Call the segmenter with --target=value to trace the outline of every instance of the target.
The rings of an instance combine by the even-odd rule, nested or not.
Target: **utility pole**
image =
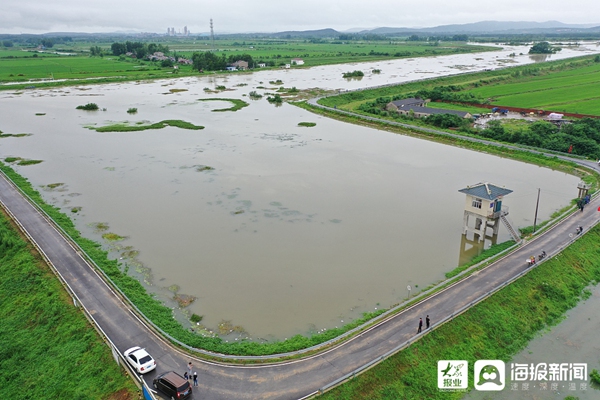
[[[213,20],[211,17],[210,22],[211,40],[212,48],[213,52],[215,49],[215,45],[214,41],[215,41],[214,37]]]
[[[538,211],[539,203],[540,192],[540,188],[538,188],[538,192],[536,206],[534,221],[533,228],[533,233],[535,233],[536,229],[536,224]]]

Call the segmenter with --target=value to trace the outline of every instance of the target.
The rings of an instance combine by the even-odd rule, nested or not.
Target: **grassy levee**
[[[137,389],[133,383],[114,361],[109,349],[98,336],[79,309],[73,306],[72,300],[43,260],[19,234],[2,211],[0,211],[0,297],[0,383],[0,399],[105,399],[124,400],[138,398]]]
[[[507,361],[526,346],[542,329],[560,323],[566,311],[574,307],[580,299],[589,297],[590,293],[586,286],[600,282],[600,250],[597,245],[600,240],[600,226],[596,226],[556,257],[543,263],[523,277],[439,328],[427,334],[409,347],[347,382],[318,397],[322,399],[350,400],[355,399],[461,399],[465,393],[439,391],[437,387],[437,360],[452,359],[469,361],[469,375],[473,376],[474,361],[481,359],[499,359]],[[471,389],[473,379],[469,381]]]

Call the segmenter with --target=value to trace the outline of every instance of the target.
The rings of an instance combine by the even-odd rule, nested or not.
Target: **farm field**
[[[500,84],[486,86],[469,90],[468,92],[483,99],[490,98],[492,104],[517,107],[547,109],[547,110],[587,114],[600,115],[600,62],[589,66],[566,71],[557,72],[542,76],[530,76],[516,78],[514,83]]]
[[[119,61],[117,57],[61,56],[53,56],[51,57],[22,58],[0,59],[0,80],[5,82],[8,81],[20,81],[32,79],[39,79],[52,78],[57,79],[80,78],[103,76],[118,76],[134,74],[138,75],[144,71],[148,75],[148,65],[129,61]]]
[[[276,65],[283,63],[289,63],[292,58],[302,58],[305,62],[304,66],[313,66],[354,62],[373,61],[387,59],[429,56],[449,54],[478,52],[493,49],[485,46],[474,46],[463,43],[446,43],[442,46],[435,46],[425,43],[408,43],[400,41],[346,42],[313,43],[305,41],[274,41],[260,40],[262,41],[234,42],[216,42],[216,53],[229,55],[234,54],[250,54],[255,61],[272,62]],[[195,51],[211,49],[206,42],[203,46],[185,46],[178,44],[169,47],[180,53],[189,56]]]
[[[113,56],[111,52],[111,43],[77,42],[60,44],[43,52],[35,52],[32,47],[22,49],[19,45],[9,48],[0,48],[0,83],[17,82],[26,82],[30,80],[55,79],[75,79],[108,78],[115,81],[145,79],[167,78],[173,76],[173,69],[160,67],[160,63]],[[290,63],[292,58],[303,58],[305,67],[334,64],[450,54],[477,52],[494,49],[490,47],[467,45],[463,43],[444,43],[443,47],[424,43],[419,44],[407,43],[399,41],[353,42],[347,44],[340,42],[312,43],[308,41],[288,40],[257,40],[250,42],[241,42],[226,40],[216,40],[215,45],[215,54],[229,56],[237,54],[250,54],[255,62],[264,62],[276,66]],[[190,58],[194,52],[209,51],[212,47],[209,41],[190,39],[183,41],[179,40],[172,42],[160,40],[154,42],[169,46],[170,54]],[[198,74],[189,66],[181,64],[177,72],[178,77]],[[90,46],[99,46],[104,53],[103,57],[89,57]],[[59,55],[52,52],[77,53],[74,55]]]
[[[548,62],[541,66],[523,66],[493,71],[481,72],[463,76],[443,78],[345,94],[322,99],[320,104],[356,111],[361,104],[383,97],[393,97],[402,98],[414,96],[421,90],[430,91],[437,87],[451,86],[453,94],[458,98],[471,95],[479,101],[497,105],[596,115],[600,115],[600,62],[598,58],[587,57],[576,60]],[[468,111],[469,108],[451,105],[446,106],[441,103],[430,103],[431,107]]]

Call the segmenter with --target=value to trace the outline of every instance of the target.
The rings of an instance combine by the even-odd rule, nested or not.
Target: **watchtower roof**
[[[463,189],[458,191],[474,197],[489,199],[487,200],[494,200],[498,198],[509,194],[513,192],[512,190],[497,186],[486,182],[482,182],[475,185],[469,186]]]

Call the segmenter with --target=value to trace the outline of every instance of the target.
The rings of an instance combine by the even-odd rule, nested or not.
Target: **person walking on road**
[[[422,331],[423,322],[422,318],[420,318],[418,328],[418,332],[416,333],[421,333]]]
[[[189,380],[189,376],[187,371],[183,373],[185,374],[183,375],[186,380]]]
[[[193,385],[194,387],[198,387],[197,372],[194,372],[193,375]]]
[[[187,366],[188,370],[187,379],[192,379],[193,366],[191,361],[190,361]]]
[[[430,319],[428,314],[426,317],[426,329],[429,329],[430,327]]]

